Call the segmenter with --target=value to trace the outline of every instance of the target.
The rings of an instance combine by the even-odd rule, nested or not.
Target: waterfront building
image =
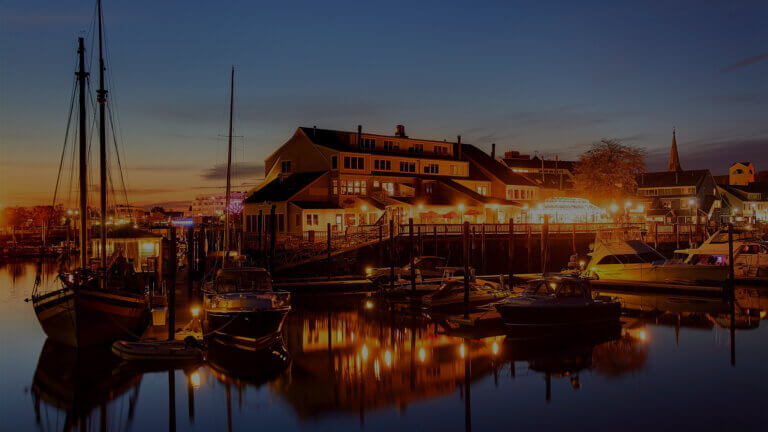
[[[768,182],[752,182],[746,185],[718,185],[718,189],[727,203],[731,210],[731,214],[736,221],[746,220],[752,222],[764,222],[768,221]]]
[[[265,160],[265,181],[248,193],[244,203],[244,228],[246,232],[255,232],[262,226],[269,226],[273,212],[276,231],[283,233],[300,233],[304,231],[325,231],[329,223],[334,231],[344,231],[352,227],[382,223],[390,218],[404,224],[410,217],[417,223],[506,222],[510,217],[520,220],[527,202],[539,200],[539,186],[507,168],[504,164],[472,145],[460,142],[460,137],[454,142],[409,138],[402,125],[398,125],[394,135],[364,133],[361,127],[352,132],[303,127],[298,128],[291,138]]]
[[[190,206],[189,210],[185,212],[185,216],[191,216],[218,217],[223,215],[226,204],[226,193],[213,193],[211,194],[200,194],[195,197]],[[242,192],[232,191],[230,194],[230,209],[232,213],[239,213],[241,209],[244,195]]]
[[[523,176],[530,180],[540,187],[543,198],[562,196],[566,195],[574,190],[575,161],[562,161],[558,158],[548,159],[522,154],[517,151],[507,151],[501,160],[508,166],[510,170]]]
[[[705,223],[720,217],[722,200],[714,178],[709,170],[683,170],[679,158],[674,130],[668,167],[666,171],[641,174],[637,184],[638,201],[646,211],[646,220],[655,222],[691,224]]]

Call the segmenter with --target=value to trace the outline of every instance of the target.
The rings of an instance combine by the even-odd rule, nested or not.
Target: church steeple
[[[669,164],[667,170],[667,171],[672,172],[678,172],[683,171],[681,167],[677,148],[676,139],[675,129],[673,127],[673,132],[672,143],[671,147]]]

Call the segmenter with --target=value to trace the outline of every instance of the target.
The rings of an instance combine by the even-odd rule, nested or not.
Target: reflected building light
[[[499,347],[498,342],[494,341],[491,348],[493,354],[496,355],[497,355],[499,351]]]
[[[466,352],[465,346],[463,343],[460,345],[459,352],[460,356],[462,359],[465,358]]]
[[[426,352],[424,348],[420,346],[418,354],[420,362],[424,363],[426,356]]]
[[[392,361],[392,355],[390,351],[390,350],[387,349],[384,354],[384,360],[385,364],[387,367],[391,367]]]
[[[201,378],[199,370],[197,370],[191,374],[189,378],[191,384],[194,389],[196,389],[200,388],[201,382]]]
[[[379,361],[377,358],[374,363],[374,370],[375,378],[378,380],[380,380],[380,366]]]
[[[363,360],[367,360],[369,354],[367,345],[364,344],[362,348],[361,353]]]

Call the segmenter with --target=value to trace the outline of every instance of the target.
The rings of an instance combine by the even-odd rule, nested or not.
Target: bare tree
[[[644,157],[646,153],[645,149],[623,144],[619,139],[603,139],[594,145],[580,156],[575,168],[575,186],[581,194],[597,202],[618,199],[633,194],[637,186],[637,179],[641,173],[645,172]]]

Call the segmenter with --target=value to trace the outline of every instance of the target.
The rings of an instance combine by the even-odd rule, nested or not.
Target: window
[[[364,157],[354,157],[344,156],[344,169],[364,169]]]
[[[337,179],[333,179],[332,182],[332,195],[337,195],[338,193],[338,181]]]
[[[461,175],[461,171],[459,166],[455,165],[451,165],[451,174],[454,175]]]
[[[449,147],[436,145],[435,147],[434,145],[434,153],[440,155],[447,155],[448,153],[448,148]]]
[[[290,173],[291,171],[291,161],[282,161],[281,164],[281,172],[284,173]]]
[[[487,186],[482,185],[478,185],[477,190],[477,192],[481,195],[485,196],[488,193]]]
[[[331,156],[331,168],[333,169],[337,169],[338,167],[338,158],[336,155],[332,155],[334,156]]]
[[[375,139],[369,138],[362,138],[360,142],[360,147],[364,149],[375,149]]]
[[[414,173],[416,172],[415,163],[404,162],[400,162],[400,171],[403,172],[410,172]]]
[[[428,164],[424,166],[424,173],[429,174],[437,174],[439,171],[439,165],[435,164]]]
[[[364,180],[341,180],[340,193],[345,194],[367,194],[367,182]]]
[[[341,225],[342,223],[342,215],[340,214],[336,214],[335,221],[336,221],[336,225]]]
[[[399,146],[398,144],[393,142],[394,141],[384,141],[383,145],[385,151],[390,151],[390,152],[399,150]]]
[[[387,160],[374,160],[374,169],[377,170],[391,170],[391,161]]]
[[[432,195],[433,191],[433,184],[431,183],[429,183],[425,185],[425,193],[428,195]]]
[[[414,144],[413,146],[409,148],[409,152],[414,153],[423,153],[423,144]]]

